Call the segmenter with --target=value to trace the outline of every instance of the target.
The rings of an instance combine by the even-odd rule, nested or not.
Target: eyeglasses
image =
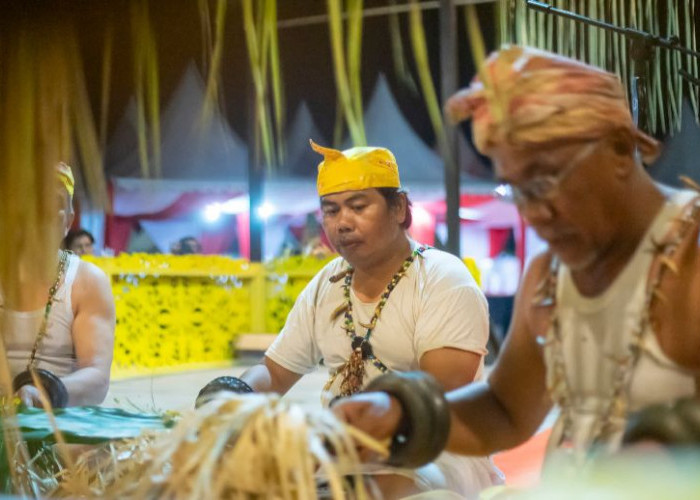
[[[494,189],[494,193],[498,198],[513,202],[517,205],[521,205],[552,200],[559,192],[562,183],[595,149],[598,143],[598,141],[587,143],[589,144],[579,150],[566,167],[555,174],[537,176],[519,186],[508,183],[501,184]]]

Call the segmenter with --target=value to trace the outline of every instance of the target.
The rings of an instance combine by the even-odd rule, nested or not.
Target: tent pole
[[[263,254],[263,220],[258,214],[258,208],[263,204],[263,195],[264,171],[262,167],[261,142],[258,123],[258,117],[255,106],[256,100],[255,91],[252,76],[249,71],[248,76],[248,135],[248,175],[249,209],[250,262],[261,262]]]
[[[447,235],[446,250],[460,258],[460,221],[459,217],[460,195],[460,164],[457,145],[457,127],[446,127],[445,131],[446,139],[445,147],[447,151],[443,152],[443,157],[445,168],[446,215]],[[443,103],[457,91],[458,82],[457,59],[457,24],[455,0],[440,0],[439,22],[440,28],[440,69],[441,99]]]

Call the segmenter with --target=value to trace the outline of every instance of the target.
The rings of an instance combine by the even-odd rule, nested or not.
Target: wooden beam
[[[277,25],[279,29],[299,27],[317,24],[326,24],[328,21],[328,16],[324,14],[279,20]],[[410,11],[411,7],[409,3],[379,7],[367,8],[363,10],[363,17],[369,17],[386,16],[395,13],[405,13]],[[419,6],[421,10],[435,10],[440,8],[441,0],[430,0],[428,1],[420,2]],[[458,6],[470,4],[493,3],[499,0],[454,0],[453,5]],[[347,13],[343,12],[342,17],[347,19]]]

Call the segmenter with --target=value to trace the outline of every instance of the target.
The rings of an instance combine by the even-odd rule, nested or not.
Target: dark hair
[[[412,223],[412,203],[408,197],[407,192],[398,188],[380,187],[382,188],[376,188],[386,201],[389,207],[395,207],[399,206],[401,198],[404,197],[406,201],[405,218],[401,226],[405,229],[409,229]]]
[[[70,230],[65,237],[63,243],[63,248],[69,250],[75,240],[83,236],[87,236],[92,244],[96,243],[95,242],[95,238],[91,233],[86,230],[81,228],[76,230]]]
[[[185,255],[196,254],[201,252],[201,245],[199,241],[193,236],[186,236],[179,239],[175,244],[172,249],[173,254],[181,255]]]

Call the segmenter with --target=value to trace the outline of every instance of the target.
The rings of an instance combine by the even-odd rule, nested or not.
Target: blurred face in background
[[[70,247],[67,249],[80,256],[87,255],[94,255],[94,242],[90,236],[84,234],[79,236],[78,236],[72,241]]]

